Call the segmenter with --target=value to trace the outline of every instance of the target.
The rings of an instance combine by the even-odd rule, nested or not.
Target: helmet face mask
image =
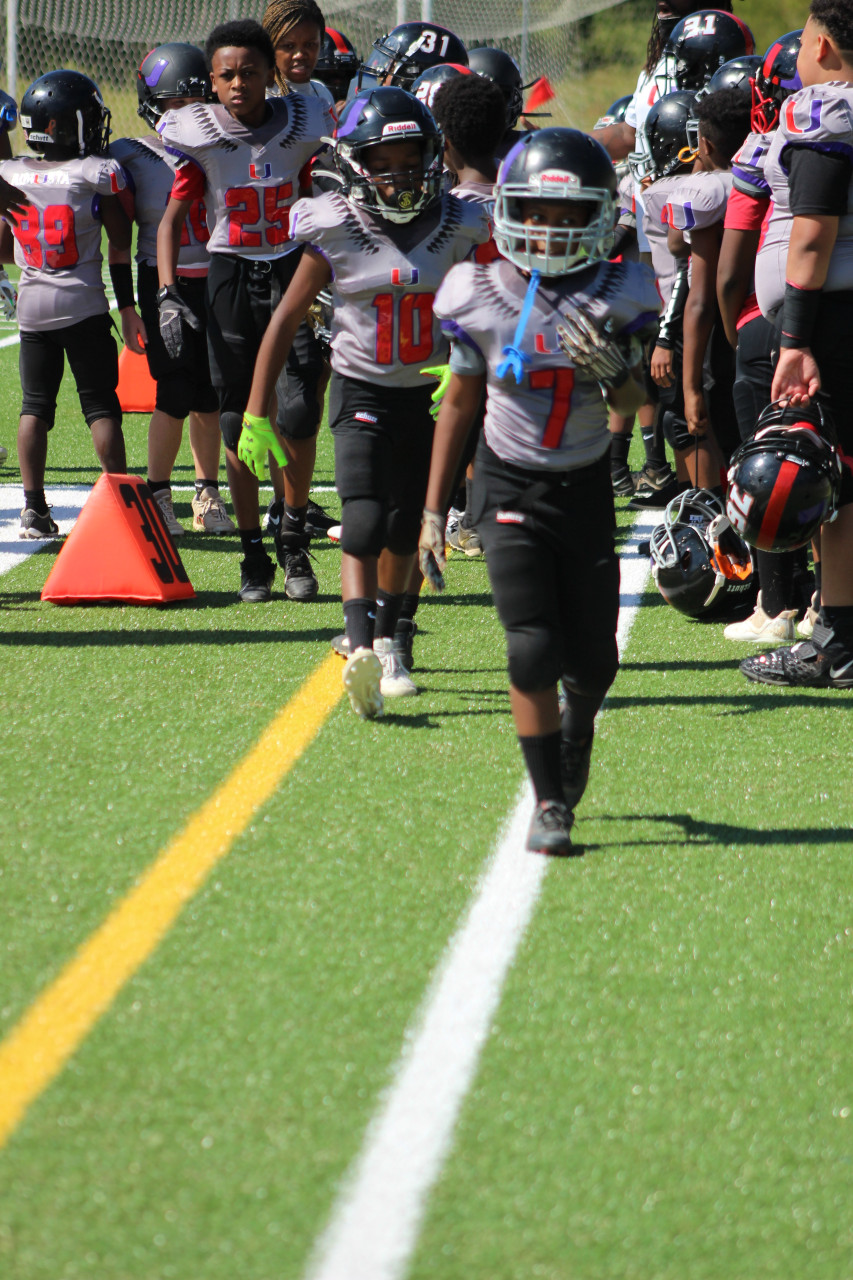
[[[795,30],[782,36],[768,48],[754,78],[752,89],[752,115],[751,124],[754,131],[764,133],[772,131],[777,125],[782,104],[788,96],[802,88],[797,66],[802,30]]]
[[[46,73],[32,84],[21,99],[20,120],[28,147],[46,160],[61,160],[105,153],[110,134],[110,113],[105,106],[97,85],[88,77],[77,71],[60,70]]]
[[[628,156],[629,165],[636,181],[640,182],[645,178],[657,180],[676,172],[683,164],[692,162],[698,149],[698,122],[695,115],[696,93],[684,90],[668,94],[653,105],[642,127],[637,134],[639,149]]]
[[[387,86],[361,93],[349,102],[342,113],[334,141],[334,160],[345,198],[354,206],[377,214],[393,223],[407,223],[431,206],[440,197],[443,184],[443,137],[428,109],[414,96],[398,88]],[[400,143],[417,144],[421,161],[416,168],[394,162],[391,148]],[[376,157],[369,154],[382,146],[381,158],[392,160],[388,168],[376,166]]]
[[[210,82],[204,55],[196,46],[187,43],[171,42],[156,47],[145,56],[137,72],[137,93],[139,104],[136,112],[155,130],[167,107],[166,102],[178,98],[189,98],[208,102],[212,95]]]
[[[695,618],[718,613],[733,604],[743,603],[753,590],[754,581],[748,546],[736,533],[723,511],[722,501],[710,491],[691,488],[672,500],[665,509],[663,522],[653,530],[650,541],[653,578],[663,598],[680,612]]]
[[[601,146],[587,135],[571,129],[551,128],[528,133],[508,154],[501,165],[495,190],[494,235],[499,252],[525,272],[538,271],[547,278],[571,274],[607,257],[611,249],[616,215],[614,202],[616,182],[612,164]],[[528,220],[536,211],[534,202],[551,205],[570,201],[589,210],[584,225],[564,226],[537,225]]]
[[[454,63],[468,67],[468,54],[465,45],[453,32],[430,23],[413,21],[400,24],[376,40],[368,60],[359,70],[358,89],[387,84],[409,90],[419,76],[428,68],[443,63]]]

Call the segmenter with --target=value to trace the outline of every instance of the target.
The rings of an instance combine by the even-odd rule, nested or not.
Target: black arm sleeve
[[[681,334],[683,315],[689,291],[689,280],[688,276],[689,258],[684,257],[677,260],[676,274],[670,300],[661,318],[657,342],[658,347],[669,350],[673,350]]]
[[[848,212],[848,195],[853,169],[853,162],[848,156],[834,152],[824,152],[805,147],[787,147],[784,153],[784,161],[789,167],[789,184],[791,213],[795,216],[842,216]]]

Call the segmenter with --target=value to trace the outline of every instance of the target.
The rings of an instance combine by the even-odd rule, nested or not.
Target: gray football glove
[[[564,315],[562,323],[557,326],[558,342],[575,367],[587,372],[606,388],[618,388],[626,382],[630,375],[629,364],[619,345],[612,339],[601,334],[587,316],[582,311],[574,311]]]

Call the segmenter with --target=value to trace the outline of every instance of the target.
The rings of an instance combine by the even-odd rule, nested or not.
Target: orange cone
[[[119,356],[119,379],[117,391],[121,408],[124,412],[135,413],[152,413],[155,407],[156,384],[149,371],[147,359],[144,355],[138,355],[125,346]]]
[[[58,603],[80,603],[86,601],[111,600],[143,604],[157,604],[194,597],[194,591],[151,491],[138,476],[105,473],[98,480],[63,546],[41,593],[41,599]]]

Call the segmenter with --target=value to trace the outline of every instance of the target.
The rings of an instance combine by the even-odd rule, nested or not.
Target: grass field
[[[180,550],[198,597],[182,608],[50,607],[38,599],[57,548],[35,553],[0,578],[4,806],[0,930],[0,1115],[7,1119],[0,1161],[0,1272],[6,1280],[220,1280],[428,1278],[432,1280],[609,1280],[749,1276],[838,1280],[852,1271],[853,1078],[850,1074],[853,809],[850,695],[749,686],[736,670],[744,649],[668,610],[647,583],[640,604],[596,744],[593,777],[575,828],[584,856],[537,871],[510,831],[505,910],[519,913],[489,1005],[453,1102],[429,1073],[409,1100],[414,1134],[446,1130],[430,1173],[392,1115],[390,1155],[364,1193],[363,1258],[330,1265],[316,1242],[340,1214],[376,1109],[414,1044],[452,1065],[471,1036],[466,1012],[435,1029],[425,1011],[442,973],[449,1014],[478,1006],[477,963],[459,968],[455,943],[514,811],[523,774],[508,709],[503,651],[483,564],[452,560],[447,595],[423,603],[416,659],[421,694],[373,724],[356,720],[328,680],[315,732],[285,768],[301,711],[275,731],[249,773],[279,778],[254,814],[241,816],[233,773],[328,655],[341,621],[336,548],[317,544],[318,602],[263,606],[238,605],[237,540],[186,536]],[[212,826],[223,848],[157,936],[150,911],[136,910],[88,968],[79,965],[42,1022],[26,1023],[68,964],[220,787]],[[87,485],[97,477],[91,446],[67,385],[49,452],[49,486]],[[1,441],[11,447],[18,399],[15,346],[0,350]],[[100,1009],[98,987],[132,942],[141,955]],[[145,474],[145,421],[126,420],[130,470]],[[636,575],[636,538],[626,510],[619,514],[619,545]],[[316,482],[331,485],[331,449],[324,429]],[[503,937],[500,909],[473,951]],[[181,452],[175,483],[191,484],[189,453]],[[33,1034],[23,1058],[10,1051],[24,1026]],[[411,1179],[406,1221],[390,1213]],[[189,488],[177,492],[177,513],[189,523]],[[20,493],[4,488],[4,509],[15,511]],[[16,481],[12,448],[2,484]]]

